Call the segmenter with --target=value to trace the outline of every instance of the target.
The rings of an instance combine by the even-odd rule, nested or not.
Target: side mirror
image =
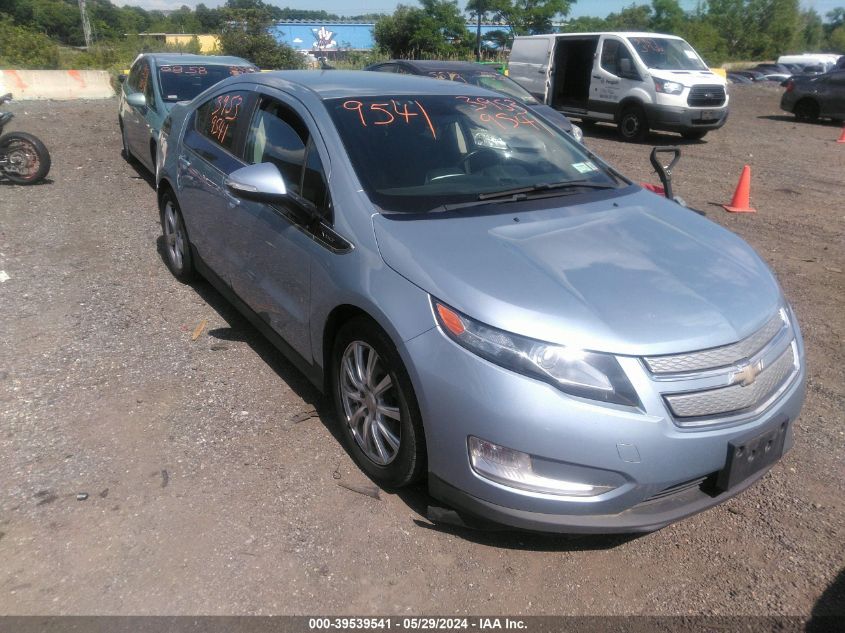
[[[287,189],[283,178],[277,167],[271,163],[262,163],[247,166],[236,170],[225,179],[224,184],[232,193],[241,198],[262,202],[272,203],[279,202],[287,198]]]
[[[146,99],[144,94],[139,92],[127,94],[126,99],[127,103],[131,106],[140,108],[147,106]]]
[[[621,58],[619,61],[620,72],[622,77],[632,79],[639,79],[638,74],[634,68],[631,59],[627,58]]]

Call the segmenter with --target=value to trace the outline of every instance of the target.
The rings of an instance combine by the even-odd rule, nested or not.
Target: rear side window
[[[236,154],[235,144],[237,137],[237,133],[247,121],[249,114],[246,110],[247,93],[240,91],[236,91],[217,96],[200,106],[196,111],[195,126],[196,131],[233,154]]]

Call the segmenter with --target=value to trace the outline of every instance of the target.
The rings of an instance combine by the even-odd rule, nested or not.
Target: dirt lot
[[[54,156],[50,183],[29,188],[0,184],[0,269],[9,274],[0,291],[0,614],[482,613],[545,614],[806,614],[845,607],[845,233],[845,145],[837,145],[838,126],[798,124],[778,110],[780,88],[737,86],[728,124],[701,142],[685,143],[675,182],[676,193],[749,241],[773,267],[798,314],[807,344],[809,375],[807,402],[796,428],[796,447],[755,487],[726,504],[642,538],[573,538],[437,528],[425,521],[426,493],[422,489],[370,498],[338,484],[368,484],[339,443],[328,403],[207,285],[183,286],[171,278],[157,251],[158,217],[151,183],[120,157],[115,102],[16,103],[13,127],[41,135]],[[609,127],[588,131],[587,144],[635,179],[657,182],[648,163],[649,145],[621,144]],[[727,203],[744,163],[752,165],[752,198],[758,214],[728,215],[713,203]],[[652,135],[649,144],[677,143],[677,135]],[[204,319],[208,328],[193,342],[191,334]]]

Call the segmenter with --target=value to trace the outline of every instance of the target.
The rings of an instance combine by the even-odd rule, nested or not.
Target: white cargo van
[[[819,67],[819,71],[823,73],[827,72],[836,67],[841,56],[837,54],[822,54],[802,53],[804,54],[786,55],[782,55],[777,59],[777,63],[782,64],[797,64],[803,68],[808,67]]]
[[[654,33],[622,32],[603,32],[523,36],[515,37],[509,61],[509,76],[541,100],[571,117],[579,117],[586,125],[598,121],[615,122],[625,140],[642,140],[651,129],[679,132],[686,139],[700,139],[709,131],[722,127],[728,116],[728,98],[725,79],[711,71],[692,47],[680,37]]]

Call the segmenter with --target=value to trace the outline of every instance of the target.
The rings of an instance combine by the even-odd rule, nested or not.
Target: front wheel
[[[631,142],[638,142],[645,139],[649,130],[648,122],[643,108],[638,105],[629,105],[623,110],[618,123],[618,127],[620,134],[624,140]]]
[[[424,432],[418,407],[408,374],[393,344],[381,328],[368,318],[361,317],[344,324],[338,332],[333,346],[331,370],[332,391],[342,431],[351,455],[357,464],[379,485],[388,488],[399,488],[420,479],[424,472],[426,455]]]
[[[51,162],[49,153],[45,145],[36,137],[30,134],[22,132],[14,132],[0,137],[0,172],[11,181],[17,184],[26,185],[33,184],[45,178],[50,170]]]

